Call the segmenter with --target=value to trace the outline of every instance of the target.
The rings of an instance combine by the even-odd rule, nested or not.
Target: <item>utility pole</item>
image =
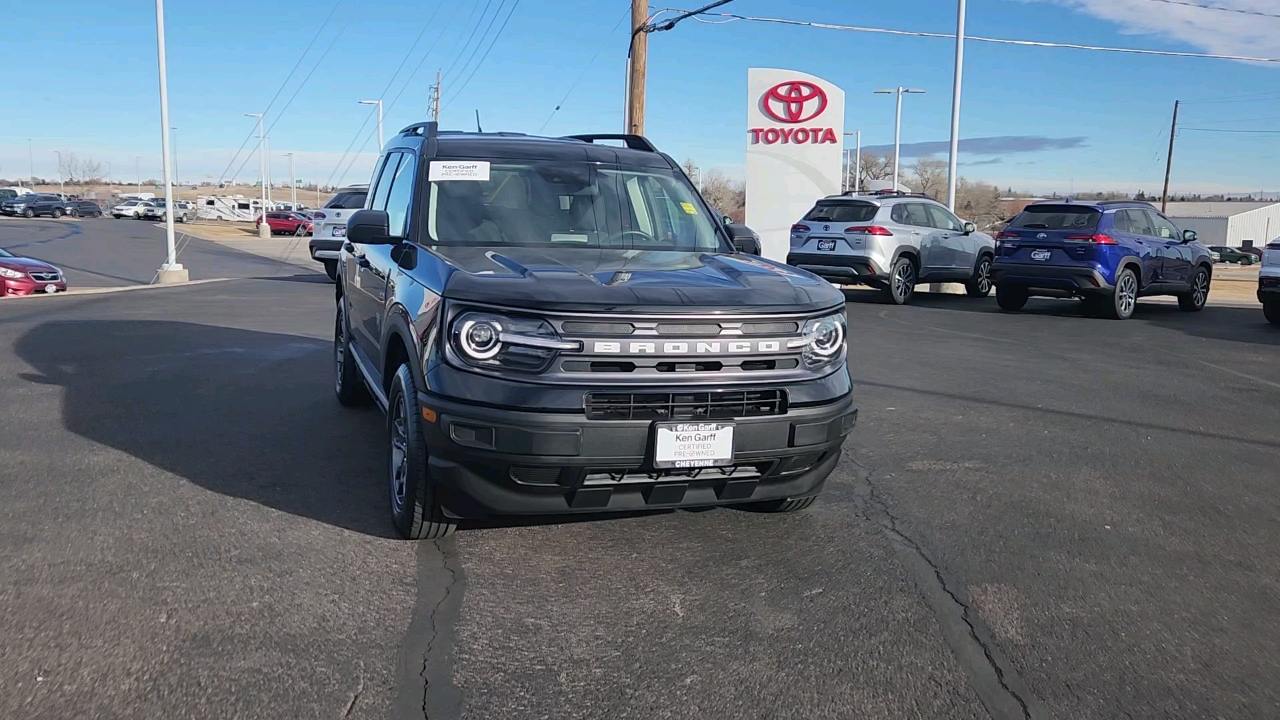
[[[947,203],[948,209],[954,213],[956,198],[959,129],[960,121],[961,95],[966,12],[966,0],[958,0],[955,58],[953,73],[953,92],[951,116],[951,129],[949,145]]]
[[[293,161],[294,154],[293,152],[285,153],[285,155],[288,159],[288,166],[291,195],[291,207],[293,211],[297,212],[297,203],[296,184]]]
[[[272,161],[269,148],[269,136],[263,138],[263,142],[265,161],[265,184],[267,205],[274,209],[273,204],[271,171],[272,169]]]
[[[160,93],[161,131],[165,204],[166,209],[165,216],[167,247],[167,260],[158,270],[157,277],[160,284],[184,282],[189,279],[188,271],[176,260],[176,247],[173,206],[173,188],[171,182],[173,174],[169,132],[170,128],[167,86],[166,54],[165,45],[163,0],[156,0],[156,12],[159,88]]]
[[[377,109],[377,127],[378,153],[381,154],[382,148],[384,143],[383,128],[383,104],[381,99],[376,100],[365,100],[359,101],[359,104],[366,105],[376,105]]]
[[[1171,166],[1174,147],[1174,142],[1176,135],[1177,119],[1180,101],[1175,100],[1173,115],[1172,119],[1163,188],[1161,199],[1161,213],[1165,212],[1167,207],[1167,200],[1171,170]]]
[[[625,132],[629,134],[644,135],[647,64],[647,34],[655,32],[670,31],[681,21],[729,3],[733,0],[717,0],[695,10],[682,13],[674,18],[650,25],[647,0],[632,0],[632,17],[627,70]]]
[[[648,6],[647,0],[632,0],[631,27],[632,28],[628,57],[627,99],[626,114],[626,133],[631,134],[643,135],[644,131],[647,64]]]
[[[887,89],[875,90],[874,94],[896,94],[895,126],[894,137],[894,148],[893,171],[893,190],[899,190],[900,150],[900,132],[902,108],[902,94],[922,94],[926,91],[919,89],[911,89],[900,86],[895,89]]]
[[[261,220],[258,229],[259,239],[270,239],[270,228],[267,224],[265,215],[267,203],[266,178],[263,129],[263,113],[246,113],[245,116],[257,118],[259,161]]]
[[[439,123],[441,82],[441,72],[438,70],[435,84],[429,88],[428,114],[434,122]]]
[[[35,185],[34,164],[32,144],[32,140],[29,138],[28,142],[29,148],[29,160],[30,182],[33,189]]]

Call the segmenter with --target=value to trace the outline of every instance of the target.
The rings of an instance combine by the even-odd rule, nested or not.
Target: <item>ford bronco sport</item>
[[[676,162],[639,136],[606,135],[546,138],[504,133],[440,133],[432,122],[403,129],[381,152],[365,206],[351,217],[338,261],[334,357],[336,394],[345,406],[375,401],[388,417],[387,476],[393,523],[406,538],[433,538],[451,533],[460,519],[508,515],[601,512],[725,505],[778,513],[809,507],[839,459],[842,442],[857,421],[847,366],[844,296],[812,274],[735,250],[730,232],[695,190]]]

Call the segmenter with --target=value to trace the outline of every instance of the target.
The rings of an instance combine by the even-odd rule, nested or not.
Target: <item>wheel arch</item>
[[[403,306],[397,303],[387,313],[382,342],[383,354],[381,366],[381,380],[384,391],[389,392],[391,382],[400,364],[408,363],[417,388],[426,388],[420,353],[416,352],[417,345],[408,312]]]

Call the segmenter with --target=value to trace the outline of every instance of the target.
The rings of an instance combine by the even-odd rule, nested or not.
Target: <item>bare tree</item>
[[[100,182],[102,175],[101,164],[91,158],[78,156],[75,152],[68,151],[60,153],[59,166],[60,174],[65,183],[85,185]]]
[[[945,162],[934,158],[918,158],[915,164],[909,168],[910,176],[909,182],[914,191],[936,198],[946,187],[947,166]]]
[[[1003,203],[1000,200],[1001,195],[998,187],[974,181],[962,177],[957,180],[955,212],[963,219],[971,221],[978,225],[980,230],[989,231],[1008,221]]]
[[[716,170],[705,171],[691,159],[686,159],[682,165],[683,170],[699,189],[704,199],[719,212],[730,217],[737,223],[743,222],[745,214],[745,183],[731,178]]]
[[[892,158],[888,156],[865,151],[861,155],[860,175],[858,185],[864,188],[869,180],[883,180],[892,177]]]

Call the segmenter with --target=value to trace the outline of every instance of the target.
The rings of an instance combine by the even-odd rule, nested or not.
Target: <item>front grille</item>
[[[33,271],[28,274],[33,280],[43,282],[51,282],[59,280],[59,275],[57,272],[37,271]]]
[[[589,468],[584,475],[582,484],[586,486],[641,484],[664,482],[710,481],[759,479],[769,472],[775,461],[770,460],[756,463],[708,468],[645,470],[638,468]]]
[[[787,398],[784,389],[682,393],[586,393],[585,408],[587,419],[602,420],[704,420],[781,415],[786,413]]]

